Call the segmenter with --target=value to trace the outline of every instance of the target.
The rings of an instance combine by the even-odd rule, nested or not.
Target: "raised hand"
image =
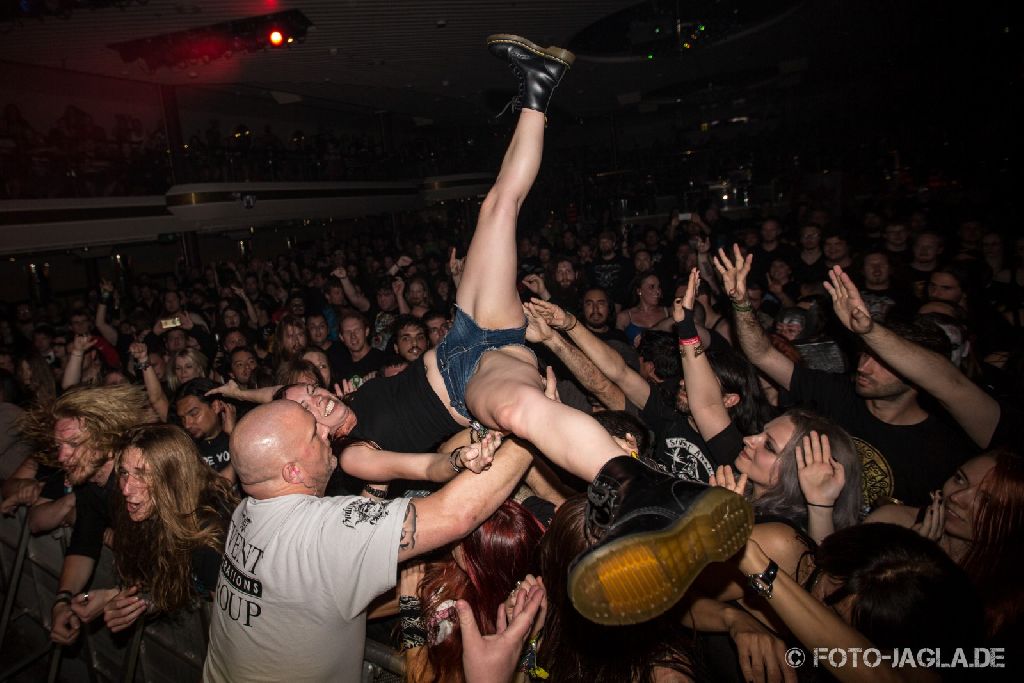
[[[133,342],[129,347],[129,353],[136,362],[141,364],[147,361],[149,353],[147,345],[141,342]]]
[[[526,336],[527,340],[534,343],[542,343],[552,338],[554,334],[553,330],[537,311],[535,306],[532,302],[538,300],[534,299],[529,302],[523,304],[523,309],[526,316],[527,325]]]
[[[932,500],[925,513],[924,519],[919,523],[915,523],[911,528],[922,536],[937,542],[942,536],[944,532],[944,526],[946,511],[945,500],[940,489],[929,494]]]
[[[737,480],[734,476],[731,466],[727,465],[717,467],[716,473],[712,473],[709,478],[709,485],[721,487],[743,496],[748,480],[748,476],[744,472]]]
[[[109,279],[104,278],[100,280],[99,286],[101,293],[114,294],[114,285]]]
[[[338,267],[331,271],[331,275],[339,279],[340,280],[344,280],[348,278],[347,271],[345,267]]]
[[[543,586],[537,585],[530,589],[519,591],[511,615],[506,610],[504,604],[498,606],[496,618],[496,634],[482,637],[469,604],[463,600],[457,601],[456,606],[459,618],[463,649],[463,669],[467,683],[490,683],[510,680],[513,674],[524,644],[535,622],[539,622],[538,614],[547,597]]]
[[[829,272],[829,282],[823,283],[826,290],[832,298],[834,311],[842,324],[848,329],[858,334],[866,334],[872,330],[874,322],[857,288],[849,277],[840,266],[834,266]]]
[[[191,330],[195,325],[191,318],[190,314],[186,311],[182,311],[180,314],[181,327],[185,330]]]
[[[393,291],[397,297],[402,297],[405,289],[405,281],[401,278],[396,277],[396,278],[392,280],[391,286]]]
[[[478,474],[491,466],[495,453],[501,442],[501,434],[491,430],[482,440],[462,448],[459,452],[458,458],[461,462],[462,466]]]
[[[400,255],[395,264],[400,268],[407,268],[413,263],[413,259],[407,255]]]
[[[522,284],[535,295],[545,299],[548,294],[544,280],[542,276],[538,274],[531,274],[522,279]]]
[[[229,379],[224,385],[211,389],[204,395],[208,397],[215,396],[221,396],[229,398],[242,399],[242,390],[234,379]]]
[[[685,321],[687,310],[692,312],[696,295],[700,280],[699,272],[697,268],[692,268],[688,277],[687,288],[684,293],[684,297],[674,299],[672,316],[674,321],[678,323]]]
[[[551,328],[561,330],[573,327],[576,321],[576,317],[567,312],[559,306],[551,302],[536,298],[532,298],[530,304],[533,308],[534,312],[546,322]]]
[[[557,379],[553,367],[549,365],[546,369],[545,388],[544,392],[546,397],[550,400],[561,403],[557,387]]]
[[[839,496],[845,483],[845,472],[842,464],[832,459],[828,436],[811,430],[810,434],[804,436],[801,443],[796,446],[795,453],[800,487],[808,504],[825,507],[831,506]]]
[[[73,339],[71,353],[79,355],[84,355],[86,351],[90,350],[96,345],[97,341],[95,337],[83,335],[78,335]]]
[[[464,259],[460,259],[456,258],[456,248],[452,247],[448,264],[449,272],[457,289],[460,284],[464,267]]]
[[[751,269],[752,261],[751,253],[744,257],[738,245],[733,244],[733,260],[730,260],[723,248],[718,249],[718,255],[713,258],[713,262],[721,277],[726,293],[732,301],[741,302],[746,300],[746,281]]]

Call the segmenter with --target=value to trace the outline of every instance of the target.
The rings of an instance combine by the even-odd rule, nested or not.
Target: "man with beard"
[[[598,240],[598,254],[590,266],[589,279],[591,283],[604,289],[611,297],[615,303],[623,303],[627,297],[626,289],[633,276],[632,264],[616,250],[616,236],[614,232],[607,230],[600,233]]]
[[[75,488],[77,513],[72,535],[58,581],[56,597],[52,609],[51,640],[60,645],[71,644],[78,638],[82,622],[72,609],[72,603],[80,610],[88,605],[88,595],[80,593],[89,582],[102,549],[104,531],[111,526],[110,498],[117,485],[113,470],[113,455],[120,435],[133,426],[157,421],[143,388],[131,384],[106,387],[74,389],[66,393],[50,406],[38,407],[27,416],[25,433],[46,453],[54,454],[58,466],[64,470],[67,481]]]
[[[413,363],[428,349],[428,339],[426,326],[418,317],[407,314],[398,317],[394,324],[394,331],[392,335],[392,344],[395,355],[406,363]]]
[[[864,466],[865,504],[870,505],[880,498],[894,498],[908,505],[923,505],[929,502],[929,493],[941,487],[946,477],[977,450],[964,434],[924,408],[918,400],[918,388],[894,371],[870,349],[860,352],[852,384],[849,378],[796,365],[772,345],[755,317],[746,294],[746,280],[752,259],[735,248],[732,260],[720,249],[715,262],[734,307],[737,336],[743,352],[762,373],[791,394],[793,398],[838,423],[853,436]],[[888,328],[900,337],[948,357],[949,341],[941,331],[914,324],[893,324]]]
[[[597,338],[605,342],[612,341],[628,344],[627,338],[624,332],[611,324],[614,313],[614,307],[606,290],[599,287],[594,287],[589,289],[584,293],[582,301],[582,321],[588,330],[594,334]]]
[[[580,294],[578,286],[578,272],[573,261],[569,258],[563,257],[556,262],[553,272],[554,286],[549,288],[546,284],[544,276],[537,274],[532,274],[523,279],[523,284],[536,296],[544,300],[549,301],[574,314],[579,314]]]

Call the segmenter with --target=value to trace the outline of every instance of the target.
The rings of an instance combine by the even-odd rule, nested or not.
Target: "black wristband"
[[[675,329],[679,339],[691,339],[698,336],[698,334],[693,313],[693,309],[686,309],[686,316],[683,321],[675,323]]]

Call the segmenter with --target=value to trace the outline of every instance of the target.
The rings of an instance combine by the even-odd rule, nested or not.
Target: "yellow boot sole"
[[[577,611],[593,622],[605,625],[618,625],[642,623],[660,615],[676,604],[703,569],[710,563],[724,561],[743,548],[752,530],[754,522],[752,507],[743,497],[720,487],[712,487],[702,494],[682,517],[664,530],[633,535],[616,540],[588,555],[571,572],[569,578],[570,597]]]

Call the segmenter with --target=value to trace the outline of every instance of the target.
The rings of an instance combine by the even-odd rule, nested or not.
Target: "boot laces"
[[[612,522],[619,500],[619,491],[612,488],[594,483],[588,489],[587,520],[589,524],[602,530],[606,530]]]

